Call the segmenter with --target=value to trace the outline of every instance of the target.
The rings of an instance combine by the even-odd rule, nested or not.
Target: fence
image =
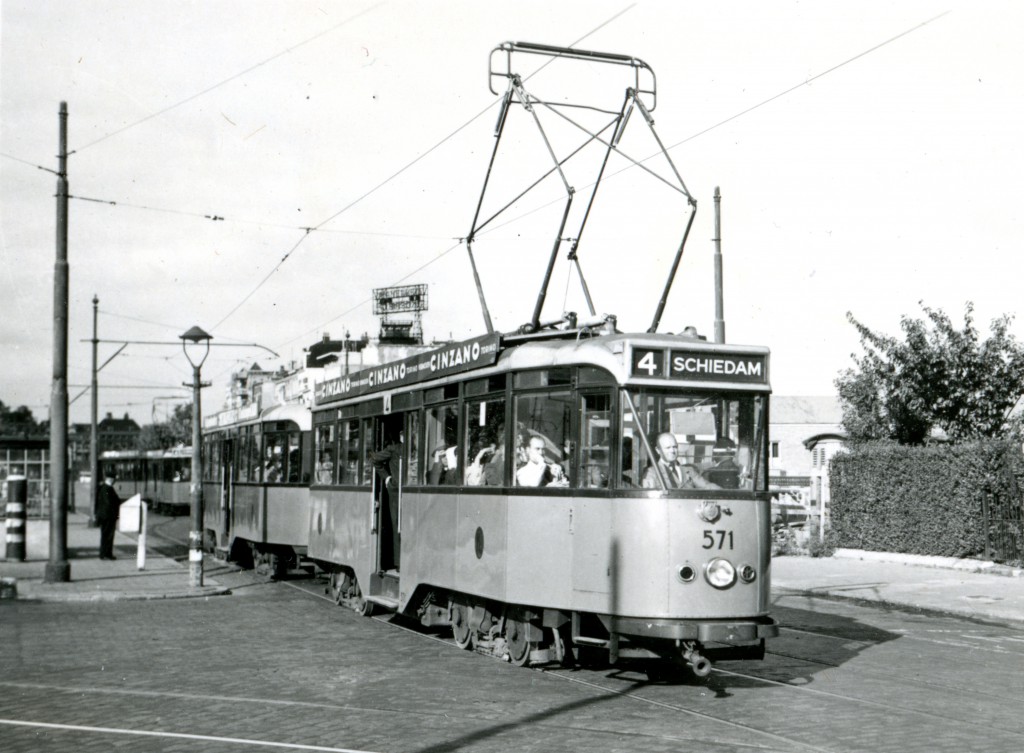
[[[1024,557],[1024,502],[1021,491],[1024,486],[1024,475],[1015,473],[1015,482],[1012,486],[1012,493],[1003,495],[986,494],[983,499],[983,522],[986,534],[986,559],[999,562],[1021,561]]]

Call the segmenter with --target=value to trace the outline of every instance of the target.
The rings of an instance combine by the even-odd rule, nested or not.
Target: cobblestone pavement
[[[213,573],[233,594],[205,599],[84,603],[7,602],[0,604],[0,750],[86,753],[116,749],[155,751],[317,750],[439,753],[443,751],[820,751],[1016,751],[1024,749],[1018,703],[1024,692],[1024,634],[1012,629],[788,595],[779,599],[775,611],[786,626],[764,663],[721,663],[707,683],[648,683],[643,672],[626,669],[530,671],[457,649],[445,640],[360,616],[317,597],[319,586],[310,579],[268,584],[225,568]]]

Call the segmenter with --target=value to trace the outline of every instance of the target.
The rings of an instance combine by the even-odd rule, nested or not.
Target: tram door
[[[402,415],[388,415],[375,419],[373,441],[374,452],[370,458],[375,470],[373,486],[376,516],[377,570],[383,572],[400,570],[400,517],[401,497],[405,471],[404,421]]]
[[[221,533],[224,546],[230,546],[231,518],[233,513],[234,491],[234,465],[235,443],[233,439],[225,439],[221,448],[221,466],[220,470],[221,486],[220,504],[221,522]]]

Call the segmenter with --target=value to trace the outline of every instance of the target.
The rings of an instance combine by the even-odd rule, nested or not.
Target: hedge
[[[1019,448],[1003,440],[973,443],[919,447],[895,445],[867,445],[833,457],[830,470],[831,496],[830,523],[835,546],[876,551],[955,557],[985,557],[986,535],[983,505],[987,495],[990,502],[1013,505],[1019,522],[1021,499],[1016,477],[1024,468]]]

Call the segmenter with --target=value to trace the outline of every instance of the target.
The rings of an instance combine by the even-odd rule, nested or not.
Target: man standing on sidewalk
[[[96,519],[100,528],[99,560],[114,560],[113,547],[114,535],[118,517],[121,500],[113,486],[114,480],[112,472],[105,475],[104,484],[100,487],[96,508]]]

